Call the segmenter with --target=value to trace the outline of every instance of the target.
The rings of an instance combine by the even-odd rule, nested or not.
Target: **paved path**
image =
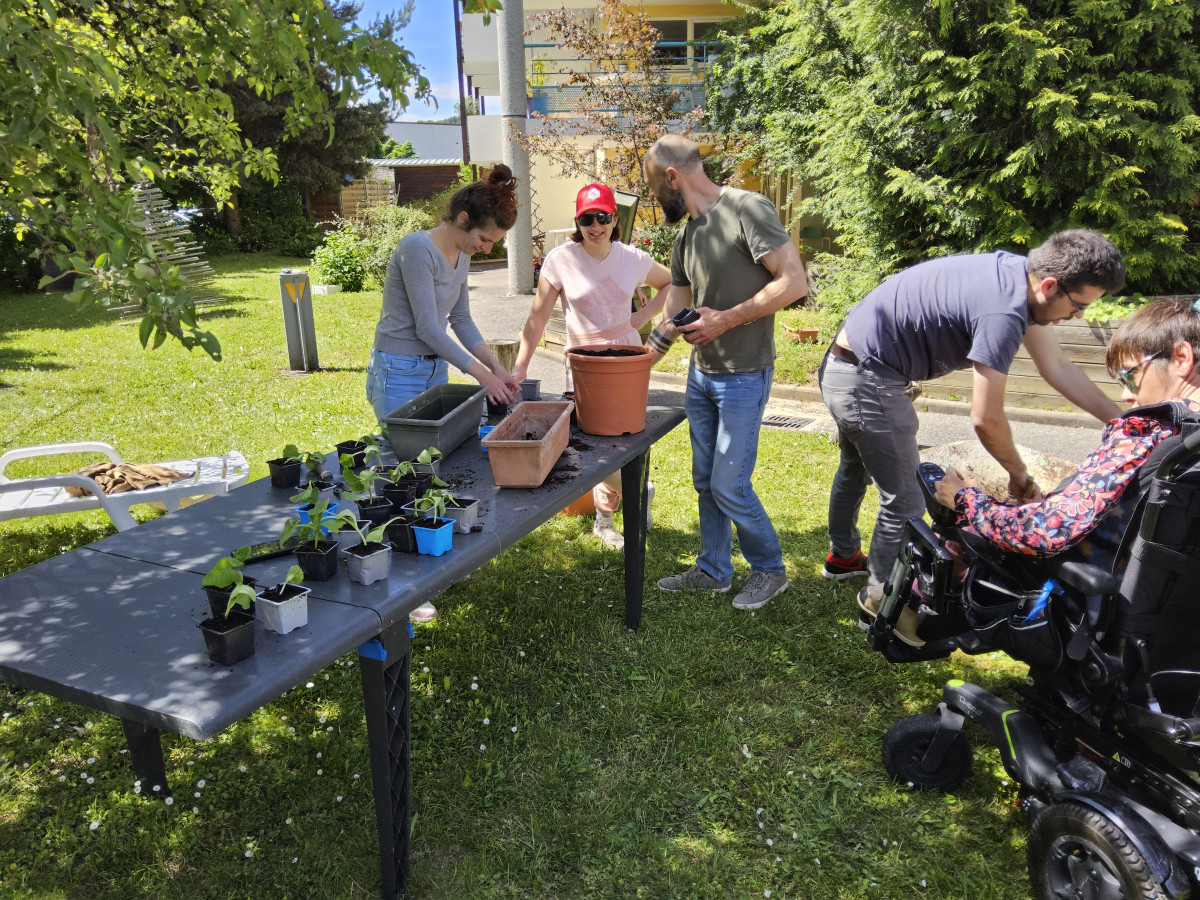
[[[507,270],[502,263],[472,266],[469,282],[472,316],[487,340],[518,339],[533,300],[533,295],[509,295]],[[1030,412],[1027,417],[1033,421],[1015,419],[1023,413],[1013,413],[1012,427],[1017,444],[1078,463],[1099,443],[1101,424],[1079,425],[1086,417]],[[930,401],[931,410],[921,410],[918,440],[922,447],[975,439],[965,405]],[[766,413],[809,420],[803,431],[831,434],[834,426],[814,387],[797,389],[777,385]],[[541,378],[543,393],[560,394],[566,381],[561,357],[541,350],[530,363],[529,378]],[[683,377],[655,372],[652,380],[650,403],[683,405]]]

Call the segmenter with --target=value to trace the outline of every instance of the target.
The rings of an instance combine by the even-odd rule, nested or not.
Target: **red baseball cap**
[[[583,187],[577,195],[576,206],[576,217],[589,210],[596,210],[608,213],[616,213],[616,204],[614,195],[611,189],[604,184],[594,183]]]

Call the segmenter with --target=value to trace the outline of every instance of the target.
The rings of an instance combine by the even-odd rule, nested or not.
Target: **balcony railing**
[[[588,91],[585,86],[570,83],[572,75],[583,74],[590,76],[600,84],[609,79],[615,81],[624,74],[624,68],[616,72],[590,69],[591,61],[584,59],[543,55],[550,51],[562,51],[557,44],[526,44],[530,102],[530,111],[552,116],[568,116],[577,112]],[[668,83],[666,87],[675,94],[671,112],[684,113],[704,105],[705,95],[704,82],[710,56],[717,52],[717,44],[708,42],[663,42],[658,45],[662,69]],[[591,111],[616,114],[621,110],[590,107]],[[625,90],[638,90],[638,84],[627,84]]]

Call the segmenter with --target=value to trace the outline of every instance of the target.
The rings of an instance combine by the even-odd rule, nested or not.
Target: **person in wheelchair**
[[[1179,420],[1187,411],[1200,415],[1200,403],[1195,398],[1200,389],[1200,302],[1163,299],[1144,306],[1122,323],[1112,336],[1106,354],[1106,366],[1123,388],[1122,401],[1137,406],[1106,425],[1099,445],[1070,478],[1036,502],[1012,506],[989,495],[953,470],[947,471],[936,491],[937,501],[959,513],[962,522],[1003,551],[1042,557],[1055,556],[1081,543],[1113,512],[1156,446],[1179,431]]]
[[[953,790],[969,773],[972,752],[962,727],[968,719],[985,728],[1019,790],[1018,805],[1032,824],[1027,849],[1032,895],[1039,900],[1080,897],[1144,900],[1195,897],[1200,889],[1200,654],[1196,647],[1200,616],[1200,301],[1159,300],[1141,308],[1116,330],[1105,358],[1133,408],[1107,424],[1099,445],[1073,474],[1037,502],[1003,504],[954,472],[923,462],[919,469],[933,526],[911,519],[880,606],[868,637],[869,645],[895,663],[1001,650],[1029,665],[1028,676],[996,693],[959,679],[948,681],[936,710],[904,717],[887,729],[881,750],[885,768],[898,782],[922,789]]]
[[[1100,443],[1073,475],[1036,501],[1014,505],[993,497],[952,469],[944,473],[934,492],[937,501],[958,514],[958,524],[997,550],[1042,559],[1073,550],[1072,555],[1110,570],[1136,503],[1120,503],[1132,485],[1134,501],[1145,488],[1136,485],[1141,470],[1164,440],[1179,433],[1183,418],[1200,415],[1200,301],[1159,300],[1142,307],[1118,327],[1110,341],[1105,364],[1124,389],[1121,401],[1137,405],[1105,426]],[[906,606],[895,625],[894,637],[911,648],[921,648],[925,643],[917,634],[917,614]],[[879,600],[859,597],[862,626],[869,627],[879,610]]]

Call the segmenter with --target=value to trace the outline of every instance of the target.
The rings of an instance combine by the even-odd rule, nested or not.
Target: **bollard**
[[[309,276],[305,270],[285,269],[280,272],[280,290],[290,370],[311,372],[319,369]]]

